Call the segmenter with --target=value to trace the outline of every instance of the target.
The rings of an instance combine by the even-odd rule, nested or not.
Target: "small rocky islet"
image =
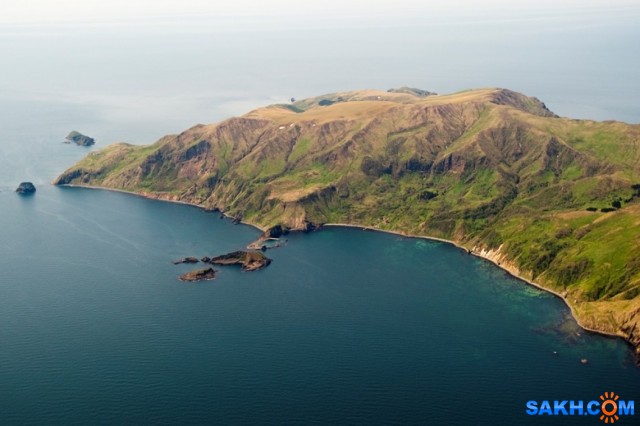
[[[72,142],[80,146],[90,146],[95,144],[95,139],[91,137],[85,135],[79,132],[74,130],[69,133],[66,137],[64,143],[70,144]]]
[[[30,182],[21,182],[15,192],[24,195],[32,194],[36,192],[36,188],[34,184]]]
[[[211,268],[207,268],[191,271],[181,275],[179,278],[181,281],[190,282],[194,282],[206,280],[214,280],[217,271],[210,267]]]
[[[199,260],[197,258],[193,257],[185,257],[180,259],[172,261],[172,262],[174,265],[186,263],[198,263]]]
[[[255,271],[263,268],[267,266],[271,263],[271,259],[270,259],[262,253],[258,251],[243,251],[242,250],[211,258],[209,263],[220,265],[241,265],[242,271]]]
[[[242,270],[247,272],[259,270],[267,266],[271,263],[270,259],[262,253],[258,251],[243,251],[241,250],[210,258],[206,256],[200,260],[204,263],[208,263],[216,265],[240,265]],[[187,272],[179,277],[180,281],[193,282],[214,279],[217,271],[212,268],[205,268]],[[193,263],[197,263],[200,261],[195,257],[185,257],[181,259],[173,261],[174,264]]]

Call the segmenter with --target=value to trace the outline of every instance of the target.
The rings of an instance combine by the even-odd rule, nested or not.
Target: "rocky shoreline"
[[[277,225],[264,231],[262,235],[256,240],[248,245],[246,249],[253,250],[260,250],[265,251],[270,248],[274,248],[282,246],[284,243],[279,239],[283,236],[286,235],[290,232],[289,228],[283,225]]]
[[[631,329],[629,334],[625,335],[620,332],[614,332],[587,326],[575,308],[567,298],[552,289],[530,280],[522,276],[519,271],[509,267],[510,263],[506,264],[502,261],[496,260],[494,256],[481,250],[474,250],[466,247],[454,241],[441,238],[380,229],[372,226],[344,223],[326,223],[321,225],[312,224],[304,229],[289,229],[288,232],[308,232],[312,230],[318,230],[324,227],[342,227],[355,228],[392,234],[408,238],[415,238],[436,241],[450,244],[475,256],[485,259],[514,277],[527,284],[554,295],[564,301],[578,325],[586,331],[604,336],[624,339],[633,349],[640,365],[640,330]],[[207,210],[204,206],[193,203],[163,197],[157,194],[148,194],[97,186],[70,184],[64,184],[58,186],[76,187],[90,189],[99,189],[125,193],[145,198],[171,202],[187,205]],[[252,249],[254,244],[259,243],[261,238],[272,228],[265,229],[256,224],[244,221],[240,223],[253,227],[263,232],[262,236],[257,240],[249,245]],[[225,216],[233,219],[230,215]]]
[[[495,266],[501,269],[514,278],[518,279],[526,284],[553,295],[561,299],[569,309],[572,316],[580,328],[591,333],[607,337],[620,338],[626,341],[634,350],[638,365],[640,365],[640,337],[627,336],[622,334],[597,329],[586,325],[581,319],[575,308],[565,296],[558,292],[526,278],[522,276],[519,270],[509,261],[499,256],[499,250],[495,251],[489,251],[484,249],[472,248],[468,248],[454,241],[436,237],[425,236],[405,233],[397,231],[384,230],[373,227],[341,223],[327,223],[322,227],[334,227],[353,228],[397,235],[401,237],[430,240],[450,244],[464,251],[469,254],[480,258],[491,263]]]
[[[179,200],[172,196],[154,193],[138,192],[101,186],[72,184],[59,184],[53,181],[52,184],[59,187],[78,188],[96,190],[100,190],[121,193],[153,200],[162,201],[194,207],[202,210],[206,212],[219,212],[222,218],[230,219],[235,224],[243,224],[254,228],[262,232],[266,232],[266,229],[252,223],[244,221],[217,209],[211,209],[196,203]]]

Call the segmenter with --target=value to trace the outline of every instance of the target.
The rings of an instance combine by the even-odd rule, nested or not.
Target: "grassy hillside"
[[[389,92],[363,91],[326,95],[285,105],[269,106],[217,124],[196,126],[178,135],[166,136],[153,145],[142,147],[120,144],[92,154],[60,176],[55,183],[102,186],[136,192],[160,198],[185,201],[220,210],[266,228],[280,223],[299,230],[333,221],[449,239],[490,258],[518,274],[548,287],[565,297],[584,326],[620,335],[639,345],[640,272],[640,127],[617,122],[598,122],[558,118],[538,100],[504,89],[474,90],[443,96],[408,88]]]

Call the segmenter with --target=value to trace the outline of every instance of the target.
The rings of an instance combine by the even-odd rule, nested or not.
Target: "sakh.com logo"
[[[621,400],[620,397],[613,392],[606,392],[600,396],[598,400],[594,400],[586,402],[581,400],[576,401],[570,400],[558,400],[528,401],[526,404],[526,412],[528,415],[549,416],[598,416],[600,420],[607,424],[612,424],[619,420],[623,416],[634,416],[634,400]]]

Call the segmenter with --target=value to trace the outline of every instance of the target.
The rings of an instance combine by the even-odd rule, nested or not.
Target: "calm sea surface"
[[[557,419],[530,418],[524,414],[527,399],[593,399],[605,391],[616,391],[625,399],[640,399],[640,374],[629,347],[620,340],[588,334],[579,329],[560,300],[521,283],[483,261],[444,244],[352,229],[329,229],[306,235],[290,235],[288,246],[267,252],[274,260],[269,268],[252,274],[224,267],[215,281],[187,284],[176,280],[190,265],[173,266],[170,260],[185,256],[208,256],[242,248],[260,234],[255,228],[231,223],[195,208],[102,191],[51,187],[48,182],[91,150],[60,143],[72,128],[98,138],[98,148],[118,139],[140,144],[200,122],[211,122],[269,102],[344,89],[409,85],[442,92],[482,86],[504,86],[537,96],[562,115],[640,122],[637,42],[640,38],[637,7],[620,11],[525,17],[518,20],[454,18],[441,23],[413,16],[406,24],[366,22],[347,28],[338,21],[257,23],[191,22],[186,25],[114,28],[0,28],[0,57],[12,59],[0,79],[0,424],[532,424],[557,424]],[[34,197],[20,197],[12,191],[22,180],[32,180],[38,188]],[[564,424],[600,424],[592,419],[562,419]]]
[[[0,279],[0,424],[215,423],[429,424],[433,421],[466,424],[541,424],[523,414],[528,399],[590,399],[609,389],[632,399],[640,390],[640,374],[629,349],[622,341],[586,334],[578,328],[561,301],[506,276],[502,271],[449,245],[351,229],[329,229],[309,235],[290,235],[288,246],[268,252],[275,259],[269,268],[252,274],[224,267],[215,281],[192,284],[180,283],[175,277],[192,266],[173,266],[169,260],[188,255],[208,256],[240,248],[259,234],[253,227],[237,226],[195,208],[102,191],[42,186],[34,197],[22,198],[6,190],[0,193],[1,238]],[[586,367],[578,360],[588,358]]]

